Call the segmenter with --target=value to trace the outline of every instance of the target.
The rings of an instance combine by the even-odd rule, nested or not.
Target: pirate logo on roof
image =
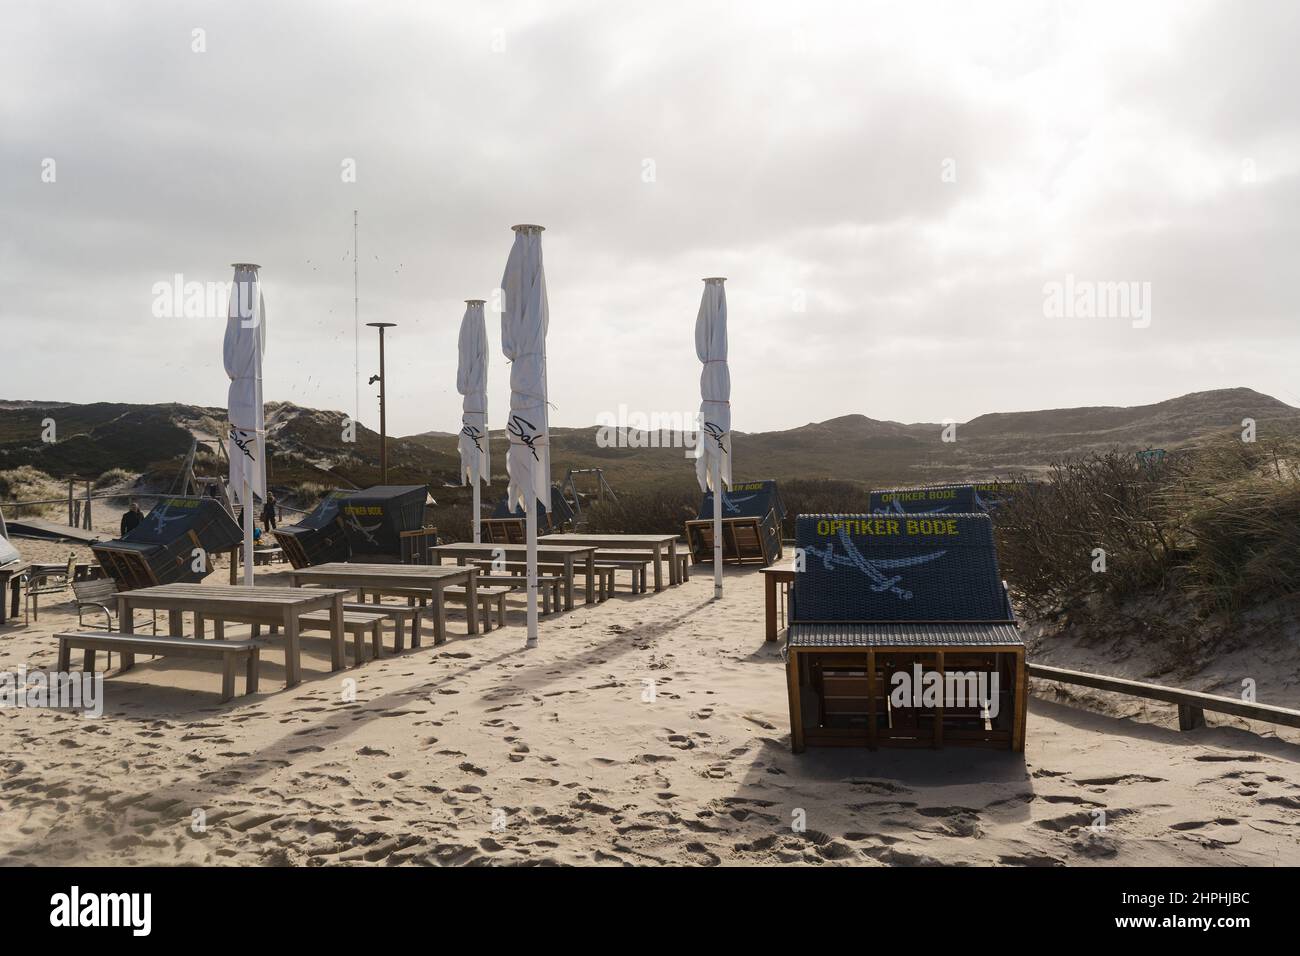
[[[821,558],[827,571],[839,566],[855,569],[870,578],[872,591],[890,593],[905,601],[912,600],[913,592],[900,585],[902,575],[889,572],[921,565],[942,557],[946,554],[946,550],[941,550],[925,555],[893,559],[868,559],[855,547],[845,527],[839,527],[838,537],[844,551],[842,555],[836,553],[834,541],[828,541],[824,549],[809,545],[804,549],[807,556]]]

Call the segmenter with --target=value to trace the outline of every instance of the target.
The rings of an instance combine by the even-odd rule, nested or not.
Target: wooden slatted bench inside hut
[[[792,750],[800,753],[807,745],[854,746],[940,747],[948,743],[1023,751],[1027,693],[1025,649],[997,567],[991,524],[986,513],[941,516],[815,515],[797,518],[797,543],[805,564],[795,575],[786,648]]]
[[[259,648],[255,641],[208,641],[176,636],[164,637],[100,632],[60,632],[55,635],[59,642],[57,670],[66,673],[70,668],[70,656],[73,649],[84,650],[83,670],[94,672],[96,651],[116,652],[122,655],[123,664],[120,673],[133,667],[133,654],[139,653],[165,657],[220,659],[222,664],[222,681],[221,702],[226,702],[234,697],[236,666],[244,662],[246,675],[245,694],[255,693],[258,687],[259,665]]]

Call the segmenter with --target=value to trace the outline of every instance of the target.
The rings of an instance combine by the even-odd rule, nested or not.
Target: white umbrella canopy
[[[461,461],[462,484],[474,484],[473,516],[474,541],[481,541],[481,481],[490,481],[490,456],[487,415],[487,378],[488,350],[484,311],[484,300],[466,300],[466,310],[461,323],[458,345],[459,353],[457,379],[457,390],[463,397],[462,425],[458,443]]]
[[[230,488],[243,510],[245,566],[244,581],[252,585],[253,569],[252,546],[253,506],[256,495],[265,498],[265,430],[262,385],[262,360],[265,350],[266,328],[264,302],[261,291],[257,265],[237,263],[228,311],[228,318],[224,341],[224,365],[231,382],[228,393]]]
[[[705,278],[705,287],[696,323],[695,334],[697,355],[703,364],[701,376],[700,437],[701,453],[696,462],[697,478],[703,491],[713,491],[714,515],[714,556],[715,598],[722,594],[722,547],[721,514],[724,485],[729,487],[732,482],[730,379],[727,361],[727,313],[724,278]]]
[[[549,316],[541,246],[541,226],[516,224],[514,241],[501,283],[504,297],[501,324],[502,350],[511,363],[511,394],[507,431],[510,442],[507,455],[508,503],[522,505],[526,515],[528,607],[528,647],[537,645],[537,600],[536,511],[539,494],[550,494],[549,434],[547,410],[546,344]]]

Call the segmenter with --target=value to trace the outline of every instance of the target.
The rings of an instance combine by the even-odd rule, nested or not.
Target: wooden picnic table
[[[575,561],[583,561],[586,572],[586,604],[594,603],[596,599],[595,580],[595,546],[582,546],[551,544],[544,544],[539,540],[537,554],[539,562],[558,563],[563,566],[565,593],[565,610],[573,610],[573,602]],[[523,544],[483,543],[462,542],[429,547],[429,553],[435,566],[441,565],[443,557],[454,558],[458,565],[465,565],[470,559],[494,559],[502,553],[508,561],[525,561],[527,554],[527,546]]]
[[[795,582],[796,573],[791,566],[783,567],[767,567],[760,569],[763,575],[765,592],[765,613],[766,627],[765,640],[774,643],[778,638],[777,608],[778,585],[786,586],[786,595]]]
[[[662,563],[666,549],[669,566],[669,582],[674,585],[680,583],[677,555],[677,534],[605,533],[556,533],[540,536],[539,543],[588,546],[604,549],[631,551],[647,551],[653,555],[655,588],[657,592],[664,589]]]
[[[341,562],[331,562],[326,564],[290,571],[290,580],[294,589],[304,584],[325,585],[375,594],[376,600],[383,595],[410,597],[417,592],[433,601],[435,632],[435,643],[441,644],[446,639],[446,603],[443,590],[454,585],[465,586],[467,594],[467,630],[470,635],[478,634],[477,567],[443,567],[425,564],[376,564]]]
[[[286,646],[286,688],[300,683],[301,666],[299,618],[306,613],[327,609],[331,614],[331,672],[345,668],[345,651],[343,623],[345,589],[305,591],[293,588],[175,583],[116,593],[120,633],[134,633],[133,614],[135,609],[168,611],[169,635],[183,637],[183,612],[191,612],[195,619],[195,639],[202,639],[205,619],[213,619],[216,639],[224,639],[224,622],[230,621],[258,625],[283,626]],[[133,665],[133,653],[123,652],[123,668]]]

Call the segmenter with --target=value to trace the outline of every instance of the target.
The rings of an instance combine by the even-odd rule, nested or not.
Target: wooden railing
[[[1178,705],[1179,730],[1190,730],[1205,726],[1204,711],[1224,713],[1248,719],[1300,728],[1300,710],[1281,707],[1125,679],[1030,663],[1028,667],[1029,677],[1077,685]]]

